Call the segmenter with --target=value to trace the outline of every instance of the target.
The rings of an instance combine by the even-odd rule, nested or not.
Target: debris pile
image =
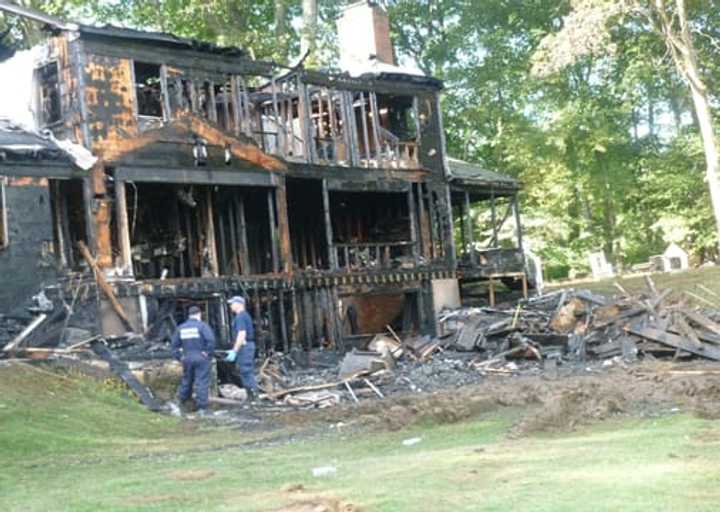
[[[685,299],[671,299],[672,289],[659,291],[648,276],[648,292],[633,296],[623,289],[623,293],[612,299],[584,290],[563,290],[521,301],[513,308],[508,310],[485,308],[463,309],[446,313],[439,319],[444,331],[452,336],[451,347],[461,351],[479,351],[487,357],[475,366],[486,369],[509,358],[525,358],[541,360],[580,361],[621,357],[627,362],[632,362],[639,356],[682,358],[697,356],[713,360],[720,360],[720,324],[716,320],[720,315],[718,311],[693,309]]]
[[[720,310],[692,307],[685,294],[673,294],[671,289],[659,291],[648,276],[646,292],[631,294],[618,285],[622,293],[612,298],[585,290],[560,290],[499,307],[475,307],[443,311],[438,319],[439,336],[415,335],[399,336],[391,327],[345,354],[330,350],[306,352],[274,353],[258,366],[258,376],[264,404],[269,407],[318,408],[334,406],[342,402],[358,402],[364,398],[382,399],[389,394],[413,392],[433,392],[446,388],[459,388],[480,382],[489,375],[510,376],[555,371],[562,366],[564,370],[582,372],[593,366],[601,366],[609,360],[631,363],[640,358],[669,358],[673,360],[696,357],[720,361]],[[48,326],[62,323],[63,315],[53,311],[39,312],[27,325],[9,324],[10,334],[0,353],[0,357],[11,357],[101,360],[138,395],[149,408],[158,409],[159,403],[150,389],[155,387],[136,367],[145,368],[150,361],[170,360],[167,343],[156,336],[133,335],[112,339],[93,336],[88,330],[65,328],[55,348],[45,348],[32,341],[48,337]],[[212,399],[215,404],[232,406],[245,404],[247,397],[238,380],[229,384],[225,378],[219,387],[220,396]],[[226,376],[233,373],[233,366],[223,362],[222,350],[217,355],[217,374]],[[703,302],[703,297],[693,296],[694,303]]]
[[[292,370],[280,354],[266,361],[261,370],[261,380],[268,400],[295,406],[330,406],[343,399],[356,401],[362,396],[381,397],[391,393],[431,391],[451,387],[460,387],[480,381],[487,375],[510,375],[537,373],[563,365],[583,369],[589,364],[617,358],[629,364],[641,357],[683,359],[693,357],[720,360],[720,311],[695,309],[684,298],[671,298],[672,290],[659,291],[648,277],[648,292],[633,295],[621,288],[622,294],[611,298],[585,290],[562,290],[523,300],[506,308],[464,308],[443,312],[438,320],[441,337],[415,336],[402,339],[388,326],[388,333],[375,336],[363,351],[353,350],[334,366],[306,371]]]

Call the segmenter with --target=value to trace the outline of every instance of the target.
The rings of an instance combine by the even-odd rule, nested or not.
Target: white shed
[[[663,264],[663,271],[668,272],[672,271],[685,270],[689,269],[689,258],[687,253],[683,249],[673,242],[667,248],[663,254],[662,258]]]
[[[598,279],[612,277],[614,276],[613,266],[607,260],[603,251],[597,251],[599,252],[589,253],[588,258],[593,276],[593,278]]]

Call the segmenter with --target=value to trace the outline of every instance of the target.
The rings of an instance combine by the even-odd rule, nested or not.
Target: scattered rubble
[[[672,290],[658,290],[648,276],[646,292],[632,295],[619,286],[620,294],[611,298],[584,290],[560,290],[499,307],[474,307],[443,311],[438,318],[439,337],[413,335],[401,337],[389,325],[386,333],[377,335],[362,345],[344,354],[331,350],[326,351],[275,353],[262,362],[257,370],[263,399],[252,407],[276,410],[332,407],[344,402],[359,402],[364,399],[383,399],[392,394],[430,392],[473,385],[490,376],[544,375],[554,379],[563,367],[583,369],[591,365],[631,364],[639,359],[685,360],[696,357],[720,361],[720,311],[692,307],[683,295],[672,295]],[[53,347],[48,347],[47,339],[32,336],[35,331],[56,332],[46,327],[48,323],[65,321],[54,311],[44,311],[22,326],[15,322],[3,332],[11,333],[0,355],[11,358],[47,358],[88,361],[100,359],[152,410],[163,409],[150,388],[154,387],[143,370],[151,361],[170,360],[166,342],[135,335],[105,339],[80,329]],[[224,378],[212,403],[222,407],[248,407],[246,391]],[[127,364],[123,361],[140,354],[150,361]],[[222,358],[218,358],[218,374],[227,375],[220,367]]]

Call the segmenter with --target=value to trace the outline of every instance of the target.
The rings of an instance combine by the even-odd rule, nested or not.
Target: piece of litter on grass
[[[312,473],[314,477],[322,477],[334,475],[337,473],[337,468],[333,466],[324,466],[320,467],[312,468]]]
[[[411,438],[403,440],[402,443],[405,446],[411,446],[417,444],[423,439],[419,437],[414,437],[416,438]]]

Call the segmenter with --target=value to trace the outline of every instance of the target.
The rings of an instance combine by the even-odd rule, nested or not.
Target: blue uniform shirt
[[[242,331],[246,331],[246,342],[255,342],[255,332],[253,322],[251,317],[247,311],[242,311],[236,315],[232,324],[232,345],[236,342],[238,333]]]
[[[212,329],[204,322],[190,318],[178,327],[172,338],[171,348],[173,356],[177,359],[184,357],[198,357],[203,352],[211,356],[215,348],[215,338]],[[182,354],[180,350],[182,347]]]

